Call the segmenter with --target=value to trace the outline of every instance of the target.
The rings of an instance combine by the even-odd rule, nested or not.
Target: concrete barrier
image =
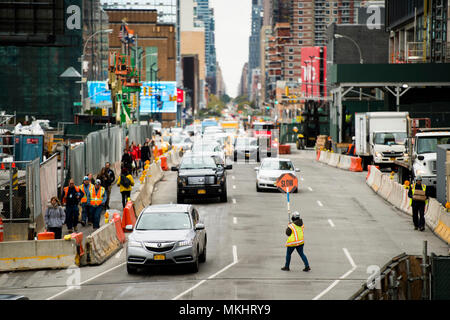
[[[444,210],[445,210],[437,200],[433,198],[429,199],[428,207],[426,211],[425,216],[426,224],[433,230],[435,230],[439,223],[439,219],[441,215],[441,211],[443,214]]]
[[[408,196],[408,191],[410,190],[402,188],[404,189],[403,190],[402,203],[400,208],[403,212],[407,213],[412,216],[412,209],[410,205],[410,200]]]
[[[116,228],[114,223],[108,223],[97,230],[87,237],[86,242],[86,249],[87,263],[90,265],[97,265],[101,264],[118,251],[122,246],[122,244],[118,238]]]
[[[404,190],[403,186],[398,183],[393,181],[392,184],[392,190],[388,198],[387,199],[392,205],[399,209],[401,208],[403,197],[403,190]]]
[[[381,179],[381,183],[380,187],[377,192],[383,199],[387,200],[389,196],[392,191],[393,187],[393,182],[390,178],[389,175],[383,174]]]
[[[450,213],[446,212],[444,208],[441,206],[443,210],[440,210],[440,214],[439,218],[438,223],[434,231],[440,238],[448,244],[450,244]]]
[[[32,270],[35,269],[54,269],[67,268],[76,264],[77,249],[76,242],[73,238],[72,240],[38,240],[22,241],[0,242],[0,271]]]
[[[373,172],[374,175],[373,182],[371,186],[372,189],[377,193],[381,185],[382,174],[381,171],[374,167],[371,168],[371,173]]]
[[[344,155],[340,155],[339,163],[337,167],[344,170],[349,170],[351,165],[351,157],[349,156]]]
[[[328,165],[333,167],[337,167],[339,163],[340,159],[340,155],[335,153],[331,153],[330,158],[328,162]]]
[[[372,187],[373,183],[374,183],[375,175],[375,170],[371,170],[376,167],[374,166],[368,166],[368,174],[366,178],[366,184],[371,187]]]
[[[322,151],[320,153],[319,162],[323,163],[327,163],[327,159],[326,161],[328,154],[328,152]]]

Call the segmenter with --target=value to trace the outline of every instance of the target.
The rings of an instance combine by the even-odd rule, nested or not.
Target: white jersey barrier
[[[340,158],[340,155],[335,153],[331,153],[330,156],[328,163],[329,166],[336,167],[338,166]]]
[[[319,159],[319,162],[324,163],[328,162],[327,161],[328,152],[322,151],[321,151]]]
[[[371,171],[371,175],[373,170],[373,176],[374,174],[372,185],[371,183],[371,188],[377,193],[381,185],[382,179],[382,174],[380,170],[373,166],[372,165]]]
[[[351,157],[349,156],[344,155],[340,155],[339,164],[338,163],[338,168],[345,170],[349,170],[351,165]]]
[[[437,200],[433,198],[430,198],[429,201],[427,210],[425,214],[425,217],[427,225],[433,230],[436,228],[439,222],[439,218],[441,214],[441,209],[443,213],[444,211],[445,210]]]
[[[86,239],[86,247],[87,263],[91,265],[97,265],[101,264],[118,251],[122,246],[122,244],[118,238],[117,235],[116,227],[114,223],[109,223],[104,225],[90,235]]]
[[[386,200],[387,200],[389,196],[392,191],[393,187],[393,181],[391,180],[389,175],[385,174],[382,175],[382,176],[380,188],[378,189],[377,193]]]

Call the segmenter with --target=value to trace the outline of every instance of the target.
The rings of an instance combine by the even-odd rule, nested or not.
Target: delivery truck
[[[371,164],[378,166],[381,168],[391,167],[392,168],[396,166],[394,161],[404,161],[407,157],[405,144],[407,137],[407,122],[408,112],[369,112],[365,113],[355,113],[355,154],[363,159],[363,167],[365,168]]]

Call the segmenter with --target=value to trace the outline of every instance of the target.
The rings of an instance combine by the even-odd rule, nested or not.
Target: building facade
[[[251,34],[249,38],[249,64],[248,73],[249,71],[248,80],[248,88],[249,90],[248,95],[250,98],[255,96],[256,92],[253,91],[254,87],[252,84],[253,74],[254,71],[260,74],[260,68],[259,70],[261,60],[260,55],[260,41],[261,43],[260,33],[263,22],[263,5],[262,0],[252,0],[252,6],[251,29]]]

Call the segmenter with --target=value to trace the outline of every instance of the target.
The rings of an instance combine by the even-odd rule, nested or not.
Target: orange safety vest
[[[291,223],[287,226],[291,229],[292,232],[286,242],[286,246],[289,247],[298,246],[304,244],[304,237],[303,232],[304,226],[300,227],[293,223]]]
[[[67,203],[66,202],[66,200],[68,192],[69,187],[68,186],[64,188],[64,191],[63,204]],[[74,186],[76,191],[79,192],[80,192],[80,188],[76,186]]]
[[[80,203],[87,203],[87,196],[84,188],[84,186],[85,188],[84,183],[78,187],[80,188],[80,189],[83,194],[83,196],[81,200],[80,199]],[[91,186],[94,186],[90,183],[88,186],[88,190],[90,191],[91,190]]]
[[[96,193],[96,191],[94,185],[91,184],[90,191],[91,196],[90,203],[91,206],[97,206],[101,205],[103,201],[103,197],[105,193],[105,191],[104,187],[100,187]]]

